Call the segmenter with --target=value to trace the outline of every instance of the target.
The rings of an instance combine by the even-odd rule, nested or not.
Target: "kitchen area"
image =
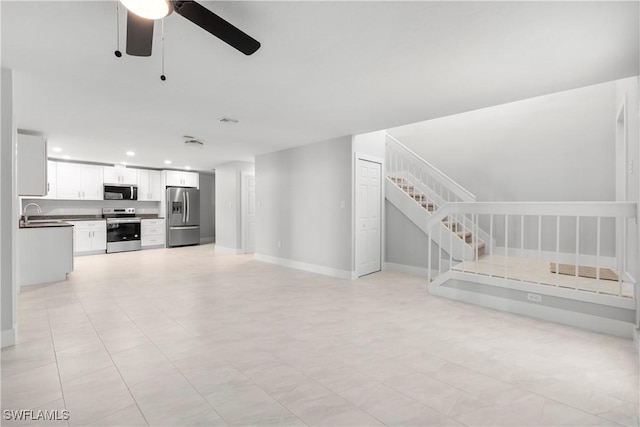
[[[18,282],[21,287],[64,280],[74,267],[73,258],[79,256],[196,245],[214,241],[214,175],[182,170],[164,170],[87,162],[75,162],[47,158],[47,143],[44,136],[18,133],[18,194],[20,198],[21,216],[18,234]],[[200,190],[201,176],[204,189]]]

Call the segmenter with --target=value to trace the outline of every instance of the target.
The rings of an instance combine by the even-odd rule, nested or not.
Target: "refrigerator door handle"
[[[182,221],[184,223],[186,223],[186,197],[184,192],[182,195],[183,210]]]
[[[188,223],[190,218],[190,197],[188,192],[186,192],[187,202],[187,208],[186,212],[187,218],[186,222]]]

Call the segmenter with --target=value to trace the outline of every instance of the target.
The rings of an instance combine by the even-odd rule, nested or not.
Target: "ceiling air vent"
[[[205,145],[204,144],[202,141],[195,139],[188,139],[184,141],[186,147],[201,148]]]
[[[231,124],[236,124],[240,121],[239,120],[228,117],[223,117],[218,120],[220,123]]]

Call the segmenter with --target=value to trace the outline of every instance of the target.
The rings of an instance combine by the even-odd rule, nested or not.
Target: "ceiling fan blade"
[[[261,47],[260,43],[256,40],[195,1],[173,1],[174,11],[187,19],[246,55],[251,55]]]
[[[153,31],[154,25],[154,20],[142,18],[127,10],[127,26],[126,49],[126,54],[134,56],[151,56],[152,48]]]

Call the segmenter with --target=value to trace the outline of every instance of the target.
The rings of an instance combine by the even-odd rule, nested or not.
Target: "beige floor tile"
[[[226,384],[215,391],[204,395],[207,400],[221,417],[230,425],[238,426],[249,425],[269,425],[275,420],[287,418],[288,419],[295,420],[292,413],[256,385],[244,385],[238,386],[231,384]]]
[[[444,414],[448,414],[452,409],[458,399],[463,393],[463,391],[424,374],[410,374],[391,378],[385,381],[386,385]]]
[[[2,371],[2,409],[34,409],[46,403],[62,399],[62,391],[57,366],[54,362],[46,365],[13,374],[6,374]]]
[[[100,330],[98,333],[99,337],[110,354],[118,353],[142,345],[150,344],[148,338],[136,326],[128,326],[126,327],[118,327]]]
[[[56,352],[80,346],[93,344],[94,345],[100,345],[100,340],[93,326],[90,322],[85,322],[75,327],[66,327],[63,329],[58,329],[53,331],[53,340]]]
[[[36,368],[56,362],[53,346],[50,338],[48,339],[31,341],[2,349],[1,357],[2,363],[2,377],[16,373],[25,371]]]
[[[150,425],[157,425],[172,426],[177,425],[192,426],[196,425],[209,426],[218,426],[226,424],[220,416],[207,402],[189,383],[178,371],[158,375],[152,379],[132,385],[131,390],[142,413]]]
[[[390,425],[419,426],[440,426],[461,425],[461,424],[441,413],[422,404],[411,398],[384,385],[382,385],[371,392],[359,407],[364,410],[385,424]]]
[[[130,386],[146,381],[164,373],[171,371],[175,371],[175,367],[156,347],[151,344],[143,344],[111,355],[120,372],[126,383]]]
[[[113,365],[111,358],[101,342],[77,346],[56,352],[60,377],[63,383],[71,380]]]
[[[105,417],[132,405],[134,401],[126,385],[115,367],[111,366],[63,383],[63,387],[66,406],[70,413],[70,425],[82,426]]]
[[[138,404],[133,404],[87,425],[90,426],[103,427],[114,426],[146,426],[148,425],[137,405]]]
[[[52,426],[57,427],[64,427],[68,426],[68,413],[65,413],[64,401],[60,399],[55,401],[47,403],[37,408],[28,408],[33,411],[29,413],[23,412],[13,412],[6,414],[3,410],[3,415],[1,424],[4,426],[29,427],[27,426],[38,427]],[[8,416],[10,419],[6,420]]]
[[[249,425],[455,425],[459,422],[475,425],[632,425],[637,422],[638,380],[638,355],[631,341],[430,296],[423,279],[390,272],[377,273],[350,282],[254,261],[251,256],[215,254],[211,245],[202,246],[79,257],[67,281],[25,290],[19,295],[19,339],[16,346],[2,351],[2,404],[38,409],[65,398],[72,413],[71,424],[122,425]],[[113,267],[126,262],[138,266],[135,275]],[[171,267],[180,264],[188,274]],[[111,389],[111,396],[100,395]],[[58,371],[64,382],[61,389]]]

